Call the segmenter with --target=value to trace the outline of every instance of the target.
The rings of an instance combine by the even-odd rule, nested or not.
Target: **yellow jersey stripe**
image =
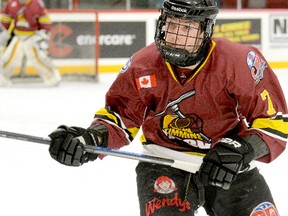
[[[104,118],[112,121],[116,124],[119,125],[119,122],[117,117],[111,113],[109,113],[107,109],[103,108],[99,109],[95,114],[95,117],[98,118],[98,117],[100,118],[104,117]]]
[[[10,23],[12,21],[12,17],[8,16],[5,14],[1,14],[0,16],[1,16],[0,20],[2,21],[0,22],[6,23]]]
[[[193,75],[193,76],[188,79],[187,82],[191,81],[199,72],[204,66],[209,58],[216,45],[216,44],[213,40],[211,46],[211,47],[207,56],[204,61],[201,65]],[[174,80],[178,83],[179,83],[178,79],[176,77],[172,67],[170,63],[169,62],[165,62],[168,69]]]
[[[210,56],[216,45],[216,44],[212,39],[212,42],[211,47],[207,56],[205,60],[193,75],[191,78],[189,78],[188,82],[192,80],[199,72],[204,66],[207,62]]]
[[[176,82],[179,83],[178,79],[176,77],[171,65],[169,62],[165,62],[168,69],[171,75]]]
[[[14,29],[14,33],[15,35],[24,36],[30,36],[35,34],[35,31],[23,31],[16,29]]]
[[[128,135],[130,141],[132,141],[136,136],[139,130],[140,129],[136,127],[130,128],[126,128],[123,124],[120,118],[117,117],[113,112],[109,112],[106,108],[101,108],[96,112],[94,117],[100,119],[107,120],[109,121],[107,122],[112,122],[116,124],[118,127],[122,129],[124,133]]]
[[[278,115],[274,118],[259,118],[253,121],[252,126],[252,128],[257,129],[262,129],[262,130],[273,134],[282,138],[283,138],[287,139],[288,133],[288,118],[283,116],[284,115]]]
[[[46,16],[43,16],[39,18],[39,23],[42,24],[50,24],[51,22],[51,21],[50,17]]]

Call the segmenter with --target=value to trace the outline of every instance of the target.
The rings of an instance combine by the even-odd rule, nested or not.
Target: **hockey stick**
[[[86,145],[85,147],[84,145],[84,150],[89,153],[107,155],[136,160],[151,163],[159,164],[164,165],[183,170],[188,172],[195,173],[199,170],[201,164],[186,161],[176,160],[168,158],[164,158],[146,154],[129,152],[127,151],[116,150],[114,149],[95,146]],[[29,135],[11,132],[5,131],[0,130],[0,137],[5,138],[18,140],[37,143],[42,144],[50,145],[51,141],[49,138],[46,138]]]

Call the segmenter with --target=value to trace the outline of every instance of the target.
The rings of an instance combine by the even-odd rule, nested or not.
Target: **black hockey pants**
[[[140,162],[136,168],[138,193],[140,208],[140,216],[194,216],[194,212],[199,208],[198,192],[198,188],[194,180],[195,175],[184,171],[161,165]],[[259,172],[257,168],[238,175],[229,190],[225,190],[210,186],[205,188],[205,202],[204,207],[208,216],[249,216],[270,215],[276,216],[278,215],[270,190],[263,177]]]

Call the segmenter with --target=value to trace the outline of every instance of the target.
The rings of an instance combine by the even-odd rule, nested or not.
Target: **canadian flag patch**
[[[142,88],[150,88],[155,87],[157,86],[156,77],[155,75],[146,75],[148,76],[144,76],[137,78],[136,77],[136,81],[137,89],[140,90]]]

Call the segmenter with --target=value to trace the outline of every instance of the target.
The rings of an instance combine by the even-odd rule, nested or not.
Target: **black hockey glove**
[[[52,158],[59,162],[59,163],[64,164],[70,166],[80,166],[84,163],[97,159],[98,155],[96,154],[88,153],[84,150],[83,145],[102,146],[107,146],[108,130],[105,126],[101,125],[93,125],[86,129],[78,127],[70,127],[63,125],[61,125],[54,131],[48,136],[51,138],[51,143],[49,148],[49,152]]]
[[[253,159],[254,155],[254,151],[251,145],[239,136],[236,136],[231,138],[223,138],[216,144],[214,148],[209,151],[203,159],[203,162],[198,173],[197,180],[205,186],[211,185],[219,187],[225,189],[230,189],[231,183],[235,180],[237,175],[240,171],[244,171],[249,168],[249,164]]]

